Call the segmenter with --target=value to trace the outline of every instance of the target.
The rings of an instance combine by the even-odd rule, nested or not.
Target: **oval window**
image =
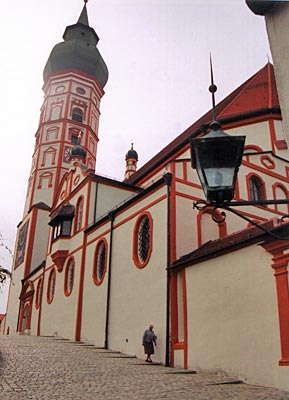
[[[37,286],[36,295],[36,304],[35,302],[36,309],[39,309],[41,301],[42,291],[42,280],[41,278],[38,282]]]
[[[76,90],[77,93],[83,95],[85,94],[85,90],[83,88],[79,87],[77,87]]]
[[[94,281],[96,285],[100,285],[103,281],[105,274],[106,270],[107,256],[107,243],[105,239],[101,239],[98,243],[96,248],[94,260],[93,277]]]
[[[52,269],[49,276],[47,292],[47,301],[49,304],[52,303],[54,297],[55,291],[56,278],[56,274],[55,269]]]
[[[145,266],[148,262],[151,254],[152,248],[152,219],[150,214],[146,213],[139,218],[135,226],[134,232],[133,249],[133,258],[135,263],[137,267],[141,268]]]
[[[65,271],[64,292],[66,296],[69,296],[71,293],[73,288],[74,282],[75,263],[74,259],[72,257],[68,262]]]

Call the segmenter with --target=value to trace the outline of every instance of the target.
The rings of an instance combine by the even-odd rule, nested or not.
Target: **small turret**
[[[138,156],[137,152],[133,149],[133,143],[131,143],[131,148],[127,153],[125,157],[126,163],[125,179],[128,179],[131,175],[135,173],[137,169]]]
[[[80,161],[84,164],[85,164],[86,156],[86,150],[82,147],[80,143],[81,137],[81,132],[80,130],[78,137],[77,144],[73,147],[72,148],[70,153],[70,157],[69,157],[71,162],[76,161]]]

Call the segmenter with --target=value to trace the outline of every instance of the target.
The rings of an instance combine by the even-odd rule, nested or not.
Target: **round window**
[[[86,93],[84,89],[80,87],[77,87],[76,90],[77,93],[83,95]]]

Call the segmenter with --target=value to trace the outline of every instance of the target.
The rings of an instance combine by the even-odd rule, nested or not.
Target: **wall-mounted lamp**
[[[190,139],[190,145],[192,164],[192,168],[196,169],[207,201],[201,200],[194,202],[194,208],[201,210],[207,207],[220,208],[227,210],[242,218],[278,239],[284,239],[284,237],[279,237],[237,211],[230,208],[236,206],[283,204],[289,204],[289,199],[275,200],[239,201],[233,201],[238,171],[242,161],[245,140],[245,136],[231,136],[227,134],[221,129],[221,124],[216,120],[215,99],[215,94],[217,87],[213,81],[212,61],[210,57],[211,75],[211,84],[209,89],[212,94],[213,112],[213,121],[210,125],[211,129],[209,133],[199,138]],[[226,216],[226,212],[222,212],[223,219],[218,218],[213,220],[218,223],[225,221]],[[285,218],[289,218],[289,214],[281,218],[281,223]]]

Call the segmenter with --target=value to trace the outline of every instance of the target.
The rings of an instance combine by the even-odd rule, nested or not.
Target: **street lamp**
[[[236,180],[243,153],[245,140],[245,136],[230,136],[223,131],[219,122],[215,120],[210,125],[211,131],[203,137],[190,140],[190,144],[192,163],[192,167],[197,170],[198,175],[203,188],[204,193],[208,201],[216,206],[221,206],[233,199],[235,190]]]
[[[269,231],[244,215],[240,212],[231,208],[235,206],[242,206],[259,205],[263,206],[281,204],[289,204],[289,199],[271,200],[233,201],[238,171],[242,161],[245,141],[245,136],[231,136],[227,134],[221,129],[221,124],[216,120],[215,99],[214,93],[218,90],[213,81],[212,61],[210,57],[211,75],[211,84],[209,89],[212,94],[213,112],[213,121],[210,125],[210,132],[199,138],[190,139],[190,148],[191,152],[192,168],[196,169],[207,201],[202,200],[198,200],[193,203],[195,209],[202,210],[208,207],[216,209],[220,208],[231,212],[267,233],[276,238],[288,240],[288,238],[280,237]],[[212,215],[213,220],[218,223],[225,221],[226,217],[226,212],[221,211],[222,218],[214,218],[214,212]],[[284,215],[280,220],[281,224],[289,215]]]

